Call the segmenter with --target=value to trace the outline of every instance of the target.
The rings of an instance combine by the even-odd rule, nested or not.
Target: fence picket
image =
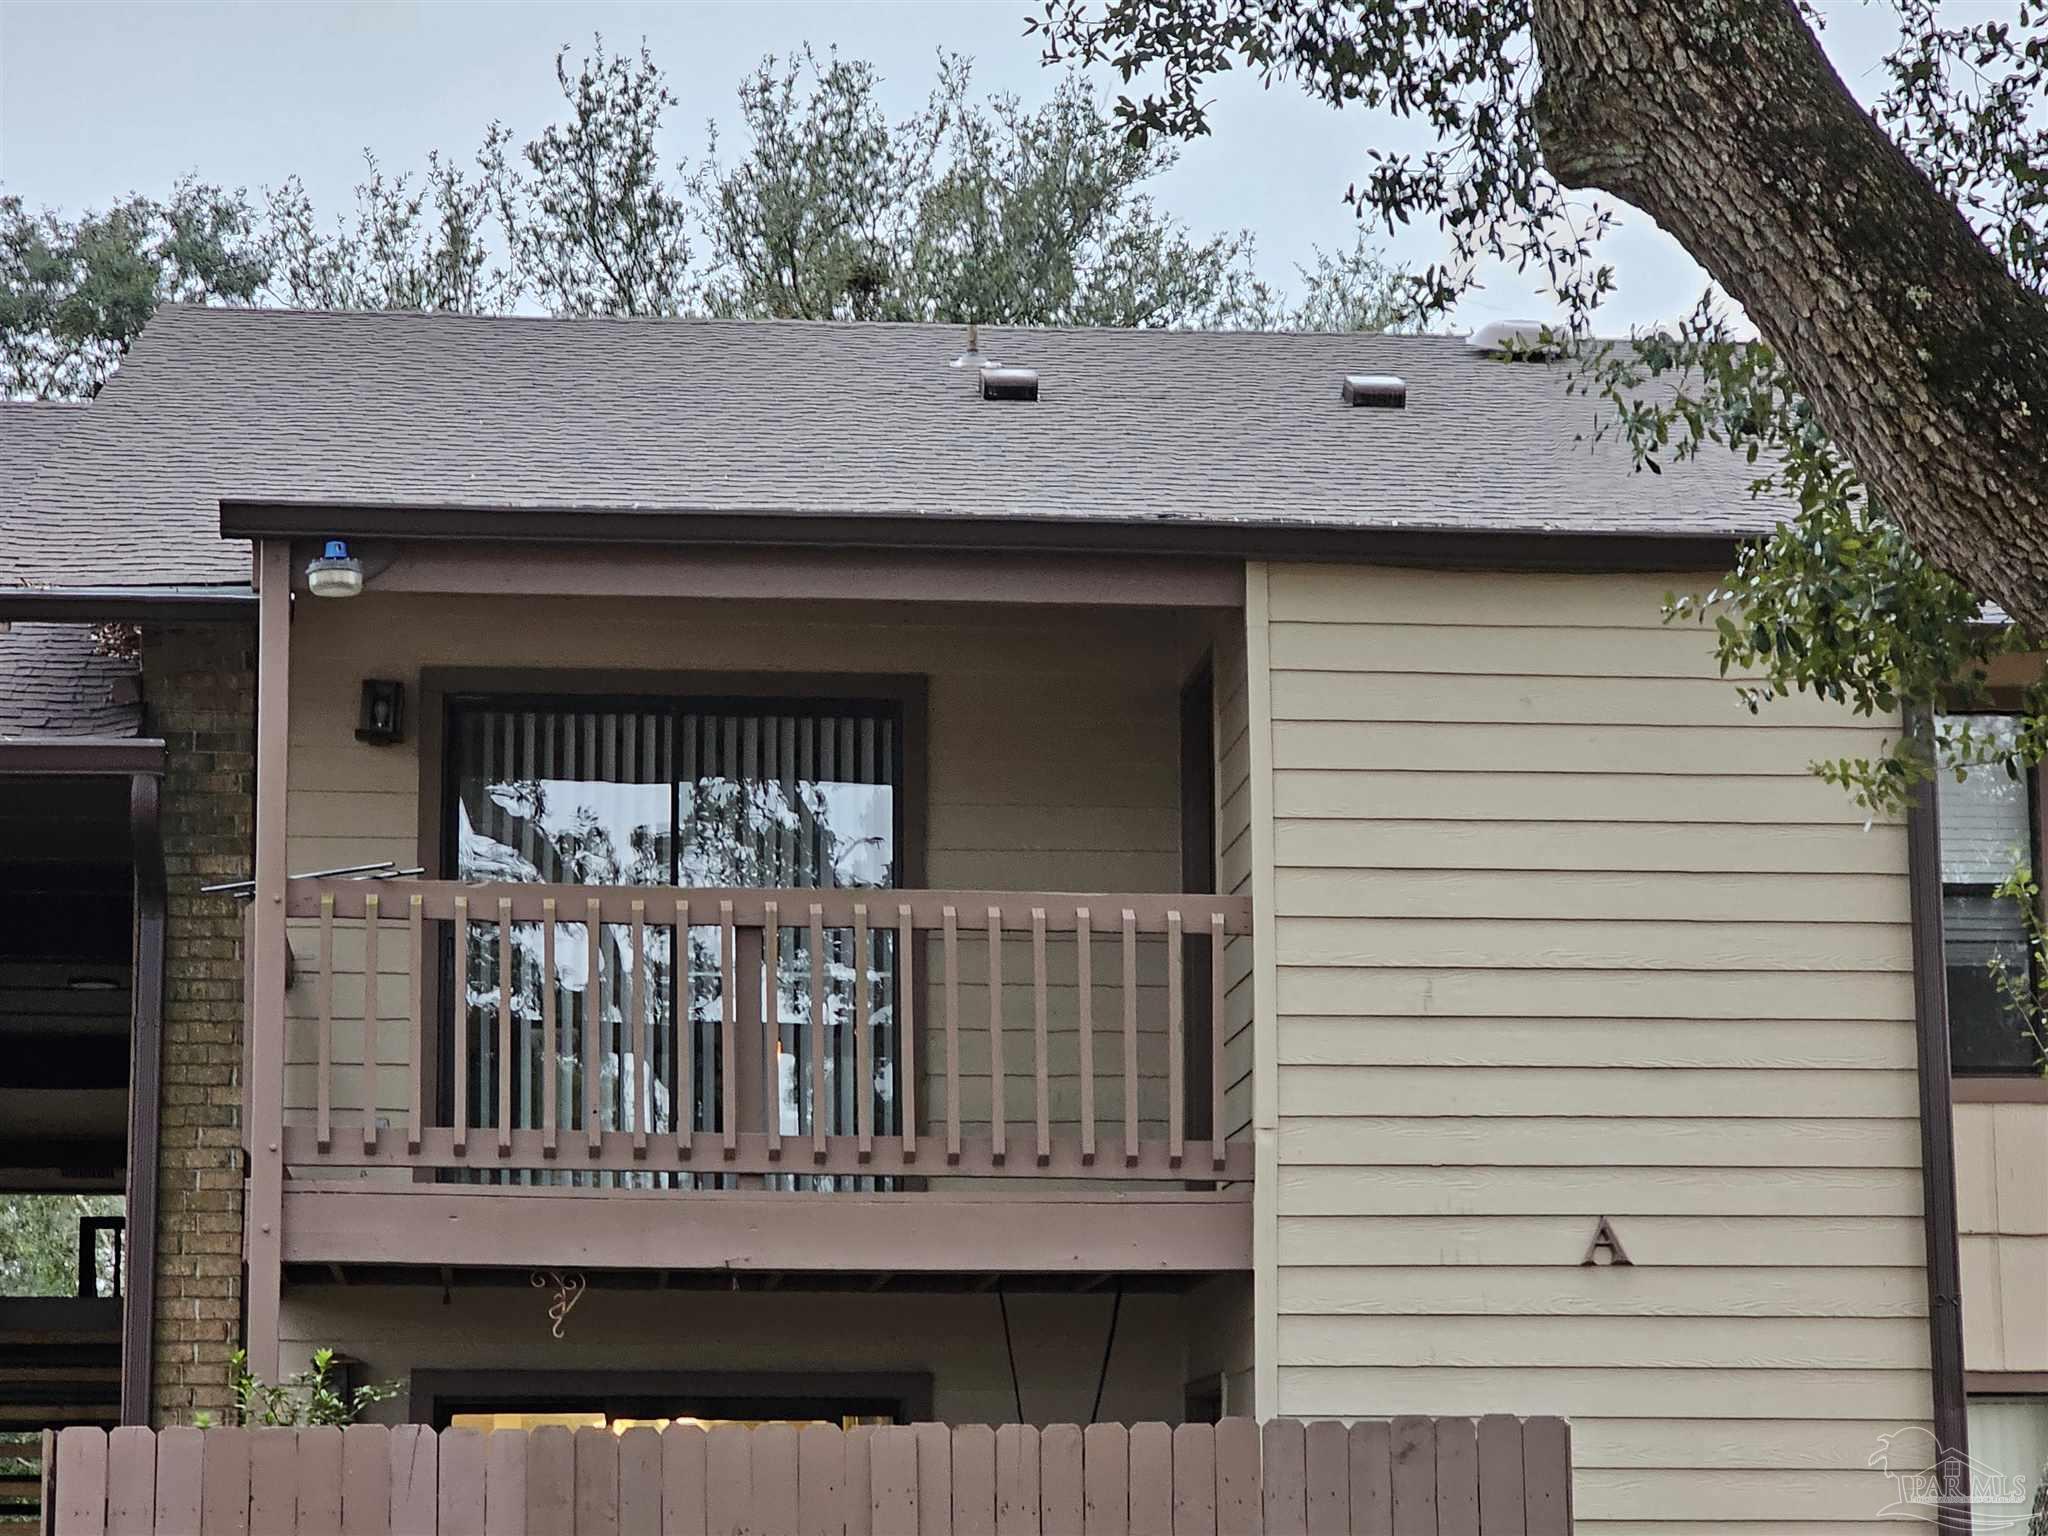
[[[847,1450],[845,1433],[836,1425],[814,1424],[805,1426],[798,1435],[798,1515],[795,1536],[840,1536],[844,1529],[844,1500]]]
[[[300,1430],[297,1435],[296,1454],[297,1519],[299,1536],[340,1536],[342,1525],[342,1488],[343,1442],[340,1427],[320,1426]],[[162,1479],[162,1444],[159,1448],[159,1483]]]
[[[751,1435],[750,1454],[751,1511],[747,1530],[769,1536],[794,1535],[798,1523],[799,1495],[798,1437],[795,1427],[785,1424],[763,1424]]]
[[[1481,1418],[1478,1431],[1479,1477],[1479,1521],[1486,1536],[1525,1536],[1526,1526],[1523,1481],[1523,1439],[1521,1422],[1512,1415],[1496,1414]]]
[[[1034,1426],[1009,1424],[998,1427],[994,1432],[996,1467],[996,1529],[999,1536],[1038,1536],[1041,1531],[1040,1434]]]
[[[749,1431],[741,1425],[719,1425],[708,1432],[706,1447],[706,1536],[740,1536],[747,1528],[747,1517],[752,1497]]]
[[[1479,1460],[1475,1425],[1470,1419],[1441,1419],[1435,1424],[1438,1536],[1479,1536]]]
[[[201,1529],[209,1536],[244,1536],[248,1533],[251,1491],[250,1432],[242,1428],[224,1428],[208,1432],[202,1459],[202,1490]]]
[[[873,1536],[872,1489],[872,1443],[876,1427],[862,1425],[846,1431],[846,1461],[842,1497],[846,1536]]]
[[[1215,1427],[1208,1424],[1184,1424],[1172,1431],[1173,1487],[1172,1536],[1216,1536],[1216,1488]]]
[[[608,1427],[593,1426],[576,1429],[573,1440],[574,1498],[574,1536],[617,1536],[619,1460],[618,1438]]]
[[[390,1536],[390,1429],[385,1425],[353,1424],[341,1431],[341,1511],[343,1536]],[[209,1442],[207,1461],[213,1460]]]
[[[1391,1442],[1392,1523],[1394,1536],[1437,1536],[1437,1519],[1434,1423],[1426,1417],[1404,1416],[1393,1419]]]
[[[876,1428],[870,1443],[870,1508],[874,1536],[915,1536],[918,1531],[917,1443],[914,1429],[908,1426],[885,1426]]]
[[[526,1437],[525,1528],[533,1536],[552,1536],[573,1531],[574,1452],[571,1433],[565,1428],[552,1426],[533,1430]]]
[[[618,1536],[661,1536],[663,1447],[660,1433],[651,1427],[639,1426],[628,1430],[618,1441]]]
[[[526,1536],[528,1435],[511,1432],[495,1432],[486,1438],[483,1516],[486,1536]]]
[[[1130,1490],[1130,1447],[1127,1429],[1120,1423],[1092,1423],[1083,1430],[1083,1531],[1086,1536],[1129,1536]]]
[[[485,1536],[488,1504],[488,1467],[485,1436],[478,1430],[450,1428],[440,1436],[436,1498],[439,1536]]]
[[[1071,1424],[1057,1424],[1044,1427],[1040,1436],[1040,1483],[1041,1515],[1045,1530],[1071,1533],[1083,1531],[1085,1518],[1084,1457],[1083,1437],[1078,1426]]]
[[[916,1454],[919,1522],[916,1536],[950,1536],[953,1498],[951,1432],[947,1426],[937,1423],[921,1423],[913,1427],[917,1449]]]
[[[1129,1432],[1129,1536],[1173,1536],[1173,1431],[1161,1423],[1149,1422],[1131,1425]]]
[[[1347,1432],[1350,1491],[1350,1536],[1392,1536],[1391,1425],[1382,1421],[1365,1421],[1353,1424]]]
[[[394,1427],[390,1434],[390,1525],[393,1536],[436,1536],[439,1521],[438,1500],[440,1437],[429,1428],[417,1424]]]
[[[670,1424],[661,1432],[662,1478],[662,1536],[706,1536],[707,1490],[707,1433],[698,1425]]]
[[[157,1433],[156,1505],[156,1530],[165,1533],[197,1531],[199,1527],[202,1504],[202,1473],[205,1431],[188,1427],[172,1427]],[[338,1487],[338,1434],[336,1448],[337,1491]]]
[[[112,1430],[108,1437],[108,1503],[106,1528],[109,1536],[154,1536],[156,1453],[154,1434],[149,1429],[130,1426]],[[291,1536],[292,1524],[289,1519],[272,1527],[283,1536]],[[288,1512],[292,1506],[288,1488],[284,1507]]]
[[[1308,1536],[1349,1536],[1350,1512],[1350,1485],[1346,1428],[1342,1423],[1323,1419],[1305,1425],[1305,1519]]]
[[[1525,1486],[1526,1536],[1567,1536],[1572,1527],[1571,1468],[1569,1427],[1562,1418],[1545,1417],[1525,1419],[1522,1427]]]
[[[996,1536],[995,1498],[996,1474],[995,1432],[987,1425],[966,1425],[952,1429],[952,1536]]]
[[[1298,1419],[1272,1419],[1262,1425],[1262,1506],[1266,1536],[1306,1536],[1305,1426]]]
[[[59,1431],[56,1442],[56,1482],[57,1496],[54,1527],[56,1536],[103,1536],[107,1526],[109,1478],[109,1448],[107,1431],[98,1428],[72,1427]]]
[[[1263,1515],[1260,1483],[1261,1453],[1259,1426],[1251,1420],[1228,1419],[1216,1425],[1216,1524],[1218,1536],[1263,1536]]]

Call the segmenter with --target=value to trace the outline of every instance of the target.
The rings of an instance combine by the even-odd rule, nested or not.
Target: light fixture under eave
[[[364,581],[362,561],[351,556],[346,541],[336,539],[326,541],[322,554],[310,561],[306,569],[308,588],[316,596],[338,598],[352,597],[362,592]]]

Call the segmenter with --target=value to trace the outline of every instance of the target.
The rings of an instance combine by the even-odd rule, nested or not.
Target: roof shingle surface
[[[141,724],[138,666],[133,660],[95,655],[91,629],[85,625],[20,623],[0,630],[0,739],[47,736],[134,736]],[[0,526],[7,530],[0,581],[19,582],[27,573],[16,568],[14,534],[22,525],[22,499],[41,473],[70,449],[89,414],[85,407],[67,403],[0,401]]]
[[[217,536],[221,499],[480,507],[904,515],[984,513],[1056,519],[1123,518],[1488,530],[1742,534],[1768,529],[1772,513],[1748,497],[1749,469],[1732,455],[1713,454],[1661,476],[1634,472],[1624,446],[1589,441],[1594,407],[1555,370],[1485,358],[1451,337],[983,328],[983,355],[1041,371],[1038,403],[983,403],[968,371],[948,367],[965,340],[959,326],[496,318],[387,313],[349,314],[166,307],[84,419],[75,447],[33,483],[3,542],[8,573],[56,583],[243,582],[247,552]],[[1345,372],[1399,373],[1409,385],[1406,410],[1347,409],[1339,397]]]

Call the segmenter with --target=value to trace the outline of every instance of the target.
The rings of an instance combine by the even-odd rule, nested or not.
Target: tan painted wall
[[[1970,1371],[2048,1372],[2048,1104],[1962,1104],[1954,1107],[1957,1156],[1957,1186],[1964,1306],[1965,1364]]]
[[[1109,1290],[1081,1295],[1010,1294],[884,1295],[852,1293],[590,1290],[567,1317],[561,1341],[549,1336],[548,1294],[523,1286],[457,1287],[445,1303],[438,1286],[310,1287],[289,1291],[283,1311],[284,1369],[300,1369],[315,1348],[330,1345],[362,1361],[366,1380],[408,1379],[418,1369],[831,1372],[925,1372],[933,1378],[933,1413],[942,1422],[998,1424],[1017,1420],[1000,1307],[1008,1306],[1025,1415],[1028,1422],[1087,1422],[1101,1365],[1113,1299]],[[1189,1352],[1181,1297],[1134,1293],[1123,1299],[1102,1405],[1103,1419],[1180,1421]],[[407,1419],[403,1398],[379,1410],[392,1423]]]
[[[416,712],[420,668],[462,666],[924,674],[929,681],[927,882],[932,888],[1169,891],[1178,886],[1178,689],[1215,626],[1208,616],[1167,611],[882,604],[796,604],[418,596],[371,593],[345,603],[301,602],[293,631],[289,857],[294,871],[387,858],[409,864],[419,855],[418,720],[401,746],[364,746],[352,736],[361,678],[400,677]],[[344,932],[336,945],[335,1124],[358,1124],[364,987],[360,936]],[[380,950],[377,1102],[388,1117],[407,1104],[406,945],[390,927]],[[1071,1122],[1078,1110],[1075,962],[1071,941],[1054,941],[1049,954],[1053,1119]],[[314,1103],[317,948],[312,925],[297,924],[292,938],[301,981],[291,994],[286,1101],[298,1117]],[[963,930],[963,1110],[969,1132],[988,1120],[985,954]],[[1164,1134],[1164,941],[1147,941],[1141,959],[1141,1123]],[[1007,1113],[1014,1127],[1029,1122],[1030,944],[1006,943]],[[1104,1134],[1121,1128],[1116,1022],[1121,1016],[1117,951],[1098,942],[1094,966]],[[944,1070],[943,1039],[926,1034],[920,1056],[925,1105],[935,1105]],[[924,956],[924,975],[936,977],[937,945]]]
[[[1263,1382],[1284,1414],[1559,1413],[1572,1416],[1581,1530],[1849,1530],[1891,1501],[1891,1483],[1865,1465],[1879,1435],[1930,1415],[1905,846],[1900,826],[1865,827],[1849,800],[1808,773],[1812,758],[1875,747],[1884,729],[1794,701],[1752,721],[1715,673],[1704,636],[1659,623],[1660,596],[1695,579],[1438,573],[1281,566],[1251,571],[1252,730],[1271,750],[1270,898],[1276,1179],[1260,1187]],[[1600,1217],[1613,1221],[1634,1266],[1580,1267]]]

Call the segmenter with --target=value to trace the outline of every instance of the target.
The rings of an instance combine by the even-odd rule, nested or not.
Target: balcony
[[[288,881],[285,903],[293,961],[286,997],[284,1264],[304,1266],[580,1266],[688,1272],[1205,1273],[1248,1267],[1250,1178],[1248,1038],[1250,901],[1237,896],[864,889],[722,889],[308,878]]]

